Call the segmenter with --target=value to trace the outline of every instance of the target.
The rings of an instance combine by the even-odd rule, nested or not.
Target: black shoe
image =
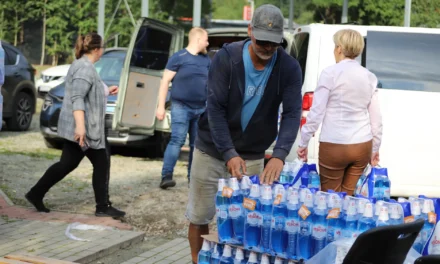
[[[112,206],[108,206],[108,207],[98,209],[98,208],[96,209],[95,216],[100,217],[106,217],[119,218],[124,217],[126,213],[123,211],[117,209]]]
[[[44,204],[43,203],[42,199],[38,199],[33,197],[32,196],[29,191],[26,195],[25,193],[25,197],[28,201],[30,203],[38,210],[36,211],[48,213],[50,212],[50,209],[46,208]]]
[[[160,184],[160,188],[165,189],[172,187],[173,187],[177,184],[176,183],[172,178],[172,176],[166,176],[164,177],[163,177]]]

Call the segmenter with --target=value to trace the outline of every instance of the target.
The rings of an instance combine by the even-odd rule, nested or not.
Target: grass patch
[[[30,152],[21,151],[9,150],[1,148],[0,149],[0,155],[21,155],[35,158],[39,158],[50,159],[50,160],[55,159],[60,157],[60,151],[56,150],[44,149],[45,150],[37,149]]]

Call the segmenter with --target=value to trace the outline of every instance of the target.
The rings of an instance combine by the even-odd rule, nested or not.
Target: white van
[[[348,28],[356,30],[364,36],[366,45],[363,54],[356,58],[361,64],[377,75],[379,82],[379,95],[383,121],[383,136],[380,151],[380,165],[387,168],[392,185],[391,196],[413,196],[421,194],[440,198],[440,168],[437,163],[440,156],[440,121],[434,117],[440,112],[440,29],[399,27],[310,24],[312,25],[298,27],[293,34],[298,51],[298,60],[303,70],[303,118],[301,123],[305,124],[305,118],[313,100],[313,94],[320,74],[323,69],[335,63],[333,52],[334,48],[333,36],[338,30]],[[318,163],[319,135],[319,130],[309,143],[309,161]],[[295,143],[287,160],[293,160],[297,156],[296,152],[299,139]]]

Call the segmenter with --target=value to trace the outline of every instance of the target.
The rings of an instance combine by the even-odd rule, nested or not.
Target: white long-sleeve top
[[[378,98],[377,79],[375,75],[365,68],[360,65],[356,60],[346,59],[323,70],[319,79],[317,88],[314,93],[312,106],[306,118],[306,123],[301,129],[301,138],[300,147],[306,147],[314,134],[322,123],[320,138],[320,142],[326,142],[338,144],[353,144],[366,142],[373,139],[373,153],[378,152],[380,147],[382,134],[382,120]]]

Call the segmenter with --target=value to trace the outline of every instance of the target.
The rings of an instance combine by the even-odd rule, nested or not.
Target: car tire
[[[13,131],[24,131],[28,130],[31,124],[32,120],[33,111],[34,105],[34,101],[31,96],[24,92],[20,92],[14,99],[14,104],[12,110],[12,116],[6,120],[8,130]]]
[[[44,142],[47,148],[56,149],[62,149],[63,147],[63,146],[62,142],[57,141],[53,139],[44,138]]]
[[[159,131],[155,131],[155,134],[151,139],[152,146],[148,149],[152,151],[149,151],[148,156],[152,158],[163,158],[166,150],[166,148],[170,140],[171,134],[172,133],[163,132]]]

